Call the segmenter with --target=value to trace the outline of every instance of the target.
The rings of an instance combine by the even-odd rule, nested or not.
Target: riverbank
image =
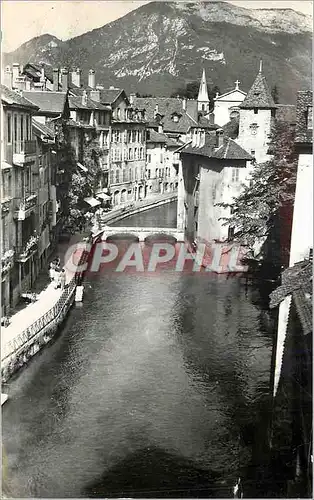
[[[45,345],[50,341],[65,318],[74,301],[76,286],[76,281],[75,272],[67,265],[66,258],[67,250],[72,246],[82,241],[82,235],[74,235],[66,246],[64,245],[58,247],[58,253],[62,265],[65,269],[66,273],[66,285],[64,289],[56,289],[54,283],[49,283],[37,296],[37,300],[17,312],[10,317],[10,324],[6,327],[2,327],[1,338],[1,363],[2,383],[6,382],[10,377],[24,365]],[[85,254],[82,259],[86,258]]]
[[[177,195],[176,191],[171,193],[159,194],[151,198],[140,201],[135,202],[129,205],[125,205],[124,207],[115,209],[110,212],[99,215],[95,221],[92,231],[93,233],[97,233],[101,228],[102,226],[112,224],[119,221],[131,216],[172,202],[177,200]]]

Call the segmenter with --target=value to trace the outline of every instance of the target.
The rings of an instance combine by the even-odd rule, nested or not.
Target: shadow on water
[[[131,454],[125,459],[121,461],[104,474],[99,481],[88,485],[82,495],[94,498],[114,498],[121,497],[144,498],[222,498],[231,497],[231,489],[222,478],[219,478],[218,474],[210,471],[197,468],[193,462],[178,455],[169,453],[157,448],[141,449]]]

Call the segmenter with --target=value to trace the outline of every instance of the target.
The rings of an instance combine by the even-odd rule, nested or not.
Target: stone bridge
[[[132,236],[139,239],[137,241],[145,241],[147,237],[152,237],[160,235],[165,236],[169,236],[175,238],[179,242],[184,241],[184,232],[182,229],[172,228],[148,227],[122,227],[104,226],[98,233],[93,235],[94,242],[97,238],[105,242],[109,237],[116,236],[121,238],[124,235],[129,237]]]

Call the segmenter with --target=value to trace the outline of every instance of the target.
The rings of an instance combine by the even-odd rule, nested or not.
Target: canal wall
[[[113,211],[107,214],[100,216],[96,223],[95,233],[99,230],[99,225],[109,225],[124,219],[131,216],[172,202],[177,201],[178,196],[176,192],[172,192],[159,196],[161,197],[144,200],[136,203]]]
[[[13,374],[20,370],[23,366],[27,365],[31,358],[37,354],[40,350],[52,340],[61,325],[65,319],[74,301],[77,284],[81,282],[82,278],[82,273],[76,273],[66,285],[61,295],[56,303],[45,313],[24,330],[15,336],[8,342],[1,346],[1,370],[2,384],[7,382]],[[89,254],[87,250],[87,246],[84,247],[77,266],[84,264],[88,260]]]

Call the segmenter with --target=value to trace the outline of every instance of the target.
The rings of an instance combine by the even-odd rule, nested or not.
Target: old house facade
[[[214,99],[214,107],[213,111],[215,118],[215,123],[221,127],[228,123],[231,119],[238,118],[240,113],[240,106],[247,94],[239,88],[240,81],[239,83],[238,79],[235,83],[235,88],[232,90],[221,95],[217,93]]]

